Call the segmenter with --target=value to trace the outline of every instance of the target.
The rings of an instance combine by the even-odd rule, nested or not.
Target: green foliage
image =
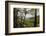
[[[26,19],[25,18],[25,22],[23,18],[22,21],[24,22],[19,21],[20,20],[22,19],[18,19],[18,20],[19,22],[17,23],[20,23],[25,27],[34,27],[35,18],[33,17],[34,18]],[[36,22],[38,24],[36,24],[38,28],[39,24],[39,17],[37,17]],[[25,25],[26,26],[24,26],[24,25]]]

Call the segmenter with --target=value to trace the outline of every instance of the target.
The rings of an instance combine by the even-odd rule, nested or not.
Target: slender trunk
[[[37,15],[37,9],[35,9],[35,18],[34,27],[38,26],[37,25],[36,21]]]
[[[21,23],[20,24],[22,24],[22,15],[21,18]],[[21,26],[22,25],[20,25],[20,26]]]

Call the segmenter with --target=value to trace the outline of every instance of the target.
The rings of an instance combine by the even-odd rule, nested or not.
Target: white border
[[[23,4],[19,3],[13,4],[15,3],[9,3],[9,14],[8,12],[9,16],[9,20],[8,18],[9,22],[9,33],[13,33],[24,32],[32,32],[35,31],[33,32],[38,31],[43,31],[43,5],[31,4]],[[27,28],[13,28],[13,8],[39,8],[40,12],[40,27],[37,27],[33,28],[35,27],[31,28],[33,27]]]

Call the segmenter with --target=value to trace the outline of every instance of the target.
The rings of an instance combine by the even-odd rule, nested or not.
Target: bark
[[[37,9],[35,9],[35,16],[34,27],[38,26],[37,25],[36,21],[37,17]]]

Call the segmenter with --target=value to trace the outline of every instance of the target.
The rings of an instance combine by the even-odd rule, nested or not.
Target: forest
[[[30,27],[39,27],[39,9],[31,8],[14,8],[14,26],[15,28],[19,28]]]

